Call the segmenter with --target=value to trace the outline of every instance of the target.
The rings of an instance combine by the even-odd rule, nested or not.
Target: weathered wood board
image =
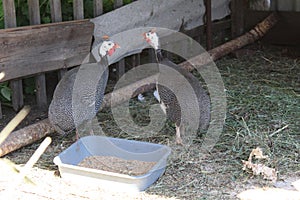
[[[66,68],[81,64],[84,59],[88,54],[90,50],[92,41],[92,37],[94,29],[94,25],[88,20],[80,20],[76,21],[64,22],[14,28],[0,30],[0,72],[5,72],[5,77],[0,82],[35,74],[63,68]]]

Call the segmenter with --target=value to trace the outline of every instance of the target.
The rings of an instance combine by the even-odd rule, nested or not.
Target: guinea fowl
[[[55,89],[51,103],[49,107],[48,116],[50,122],[58,133],[63,134],[69,133],[83,123],[90,121],[94,118],[99,110],[103,100],[108,77],[108,60],[107,56],[111,56],[119,46],[118,44],[110,40],[105,36],[103,42],[99,48],[98,52],[101,60],[97,63],[88,64],[86,67],[77,67],[67,72],[60,81]],[[83,102],[83,106],[73,104],[81,101]],[[76,130],[76,136],[78,139],[78,133]],[[97,77],[97,79],[92,79],[91,77]],[[98,82],[93,82],[95,80]]]
[[[158,63],[165,65],[174,69],[184,77],[188,81],[196,95],[198,105],[192,105],[194,106],[198,106],[200,114],[199,123],[199,127],[201,131],[205,130],[208,128],[210,120],[210,99],[208,95],[201,85],[198,79],[189,72],[171,61],[167,58],[163,57],[160,47],[159,38],[154,29],[150,31],[143,34],[145,41],[152,46],[155,51],[156,58]],[[176,131],[176,143],[183,145],[181,135],[184,134],[185,126],[184,124],[190,123],[186,121],[182,115],[181,107],[175,94],[168,88],[158,83],[155,85],[159,95],[158,101],[159,99],[162,110],[163,109],[167,116],[171,121],[175,123]],[[175,76],[174,78],[175,83],[177,78]],[[177,95],[181,95],[179,90]],[[161,77],[159,78],[165,78]]]

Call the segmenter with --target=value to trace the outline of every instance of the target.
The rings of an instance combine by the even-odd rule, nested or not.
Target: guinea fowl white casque
[[[52,101],[49,107],[48,116],[50,122],[58,133],[63,134],[69,133],[76,128],[76,126],[88,121],[91,121],[96,115],[99,110],[103,100],[108,78],[108,63],[107,56],[111,56],[119,46],[118,44],[108,39],[108,37],[104,35],[103,40],[104,40],[100,47],[98,52],[101,59],[98,63],[93,65],[93,67],[86,67],[87,74],[94,74],[96,76],[101,75],[101,78],[98,78],[98,83],[89,83],[91,77],[79,77],[77,76],[81,71],[80,67],[75,68],[67,72],[60,81],[57,86],[54,92]],[[72,104],[74,92],[76,92],[76,95],[82,100],[89,102],[89,106],[92,108],[87,110],[85,106],[75,106],[79,110],[74,111],[74,107]],[[78,87],[74,90],[74,85],[77,78],[83,79]],[[95,87],[89,87],[88,85],[94,85],[97,84],[95,92]],[[76,130],[76,135],[78,139],[78,132]],[[99,67],[104,69],[99,70]],[[95,74],[100,72],[100,74]]]
[[[189,83],[192,87],[197,97],[198,105],[191,105],[194,106],[199,106],[200,115],[199,122],[199,127],[202,131],[207,129],[209,125],[210,119],[210,99],[208,95],[201,85],[198,79],[189,72],[171,61],[167,58],[163,57],[162,52],[160,48],[159,38],[155,30],[150,31],[143,34],[144,38],[149,45],[153,47],[156,57],[158,63],[168,66],[180,73]],[[175,94],[168,88],[157,83],[156,86],[159,96],[158,100],[159,100],[162,108],[170,120],[175,123],[176,131],[176,143],[183,145],[181,137],[184,133],[185,128],[185,124],[188,124],[187,120],[182,116],[181,111],[182,108],[180,106],[176,96],[181,94]]]

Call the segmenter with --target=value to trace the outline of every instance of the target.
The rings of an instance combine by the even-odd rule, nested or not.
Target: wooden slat
[[[21,108],[24,104],[24,99],[23,101],[24,96],[23,93],[23,89],[22,80],[14,80],[10,81],[10,87],[12,91],[12,105],[14,110],[17,111],[21,109]]]
[[[211,2],[212,4],[211,0],[205,0],[205,4],[206,10],[205,14],[206,18],[206,48],[208,50],[212,49],[212,11]]]
[[[24,104],[23,99],[23,93],[22,80],[14,80],[10,82],[10,86],[12,90],[12,101],[13,109],[16,111],[20,109],[23,105]],[[15,27],[17,26],[16,19],[15,6],[14,1],[8,0],[3,0],[2,3],[3,3],[4,17],[5,28],[10,28]]]
[[[120,78],[125,72],[125,60],[123,59],[119,61],[116,65],[116,70],[117,78]],[[123,4],[123,0],[114,0],[114,9],[116,9],[122,6]]]
[[[70,67],[81,64],[83,60],[90,52],[94,24],[87,20],[80,20],[78,21],[73,21],[39,25],[0,30],[0,65],[1,67],[0,72],[4,72],[5,76],[0,82],[8,80],[58,69]]]
[[[123,4],[123,0],[114,0],[114,9],[116,9],[122,6]]]
[[[231,6],[232,14],[231,12],[232,26],[231,24],[232,30],[232,38],[238,37],[244,33],[244,26],[245,20],[244,22],[245,16],[245,12],[246,6],[248,1],[244,0],[232,0],[231,2]]]
[[[103,0],[94,0],[94,17],[96,17],[102,14],[103,14]]]
[[[135,67],[141,64],[140,61],[140,54],[136,54],[131,57],[132,61],[131,59],[132,64],[132,67]]]
[[[61,4],[61,0],[50,0],[51,16],[51,17],[52,22],[61,22],[62,20],[62,13]],[[58,80],[60,80],[64,75],[67,71],[67,69],[62,69],[58,71]]]
[[[41,73],[43,74],[38,74],[35,78],[36,96],[36,100],[37,104],[40,109],[46,109],[47,107],[47,102],[46,85],[46,81],[45,74]],[[29,20],[31,25],[36,25],[41,23],[40,14],[39,4],[39,0],[28,0],[29,16]]]
[[[10,28],[15,27],[17,26],[16,19],[15,6],[14,1],[8,0],[2,0],[4,13],[4,20],[5,28]]]
[[[40,109],[47,109],[47,100],[46,83],[46,79],[45,74],[40,74],[35,77],[36,96],[36,98],[37,104]]]
[[[61,4],[61,0],[50,0],[51,17],[51,21],[54,22],[61,22],[62,20]]]
[[[75,20],[84,19],[84,5],[83,0],[73,0],[73,15]]]
[[[0,101],[0,119],[4,118],[3,117],[2,110],[2,106]]]
[[[116,65],[116,71],[117,77],[118,79],[125,74],[125,59],[123,59],[119,61]]]
[[[28,0],[28,4],[29,20],[31,25],[41,24],[40,23],[40,15],[39,4],[39,0]]]

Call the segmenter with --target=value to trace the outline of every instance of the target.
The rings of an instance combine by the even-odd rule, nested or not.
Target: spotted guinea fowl
[[[70,132],[76,128],[76,126],[86,121],[90,121],[96,114],[99,110],[102,103],[108,78],[108,61],[107,56],[111,56],[119,46],[118,44],[108,39],[108,37],[103,37],[104,40],[99,48],[98,52],[101,60],[97,63],[89,64],[85,67],[77,67],[67,72],[60,81],[55,89],[51,103],[49,107],[48,116],[50,122],[58,133],[63,134]],[[89,103],[86,106],[74,105],[74,101],[78,102]],[[97,82],[92,82],[91,76],[97,76]],[[78,139],[78,134],[76,130],[76,135]],[[79,98],[79,101],[76,99]]]
[[[199,127],[202,131],[207,129],[209,125],[210,119],[210,99],[206,91],[202,87],[198,79],[186,70],[182,68],[165,57],[163,55],[160,48],[159,38],[154,29],[150,31],[143,34],[145,41],[152,46],[155,51],[156,58],[158,63],[168,66],[180,73],[189,83],[195,93],[197,100],[198,105],[194,105],[199,107],[200,116],[199,121]],[[170,120],[175,123],[176,131],[176,144],[182,144],[181,136],[184,132],[185,129],[184,124],[189,124],[186,121],[182,115],[181,107],[175,94],[168,88],[157,83],[156,86],[159,96],[158,100],[159,100],[162,108]],[[178,83],[177,78],[173,77],[176,83],[173,85],[179,85],[182,83]],[[180,95],[180,91],[178,93],[177,95]]]

